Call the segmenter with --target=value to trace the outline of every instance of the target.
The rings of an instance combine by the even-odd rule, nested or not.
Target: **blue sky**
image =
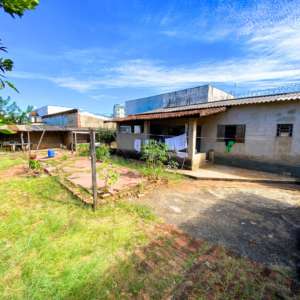
[[[56,105],[82,108],[90,112],[109,113],[115,103],[126,103],[124,101],[206,84],[210,84],[229,92],[234,90],[234,84],[237,83],[237,93],[240,92],[296,83],[300,81],[300,1],[274,1],[182,0],[108,0],[104,1],[90,0],[80,1],[62,0],[40,0],[40,4],[35,11],[26,12],[23,17],[14,19],[0,10],[2,43],[8,48],[9,54],[2,55],[6,58],[10,58],[16,63],[13,72],[7,73],[7,78],[18,87],[20,95],[6,87],[0,94],[5,99],[8,95],[24,109],[29,104],[38,107],[46,105]]]

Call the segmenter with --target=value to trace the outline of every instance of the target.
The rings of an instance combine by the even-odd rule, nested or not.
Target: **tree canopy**
[[[2,7],[3,8],[5,12],[9,13],[14,19],[16,14],[17,15],[20,17],[22,17],[25,11],[30,10],[35,10],[35,7],[40,4],[39,3],[38,0],[0,0],[0,7]]]

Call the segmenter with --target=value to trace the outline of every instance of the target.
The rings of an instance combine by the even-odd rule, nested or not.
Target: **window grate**
[[[293,124],[277,124],[277,132],[276,136],[279,137],[292,137],[293,135]]]

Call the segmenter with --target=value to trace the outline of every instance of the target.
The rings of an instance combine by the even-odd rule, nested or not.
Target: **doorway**
[[[200,153],[201,147],[201,125],[197,125],[196,138],[196,147],[197,153]]]

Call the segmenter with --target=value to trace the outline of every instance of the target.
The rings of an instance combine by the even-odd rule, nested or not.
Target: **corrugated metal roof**
[[[163,108],[142,113],[137,115],[156,114],[168,112],[176,112],[180,111],[200,109],[218,107],[228,106],[241,105],[261,103],[265,103],[272,102],[281,101],[300,100],[300,92],[295,92],[291,93],[279,94],[274,95],[262,96],[245,98],[226,100],[217,101],[205,103],[183,106],[167,108]],[[117,119],[114,120],[118,123]]]
[[[4,126],[0,126],[0,129],[8,129],[12,131],[19,132],[24,131],[28,131],[32,132],[37,131],[73,131],[75,132],[80,131],[84,132],[83,131],[87,132],[91,129],[87,127],[82,128],[76,127],[70,127],[56,126],[52,126],[44,125],[46,126],[40,125],[6,125]],[[96,129],[96,127],[92,129],[98,130],[99,128],[97,127]]]
[[[142,115],[138,114],[139,115],[127,116],[127,117],[104,121],[105,123],[112,122],[123,122],[139,120],[148,120],[165,119],[187,117],[204,117],[206,116],[215,114],[226,111],[228,109],[225,107],[219,107],[217,108],[213,108],[201,109],[184,111],[176,112],[166,112],[146,115],[146,114]]]

